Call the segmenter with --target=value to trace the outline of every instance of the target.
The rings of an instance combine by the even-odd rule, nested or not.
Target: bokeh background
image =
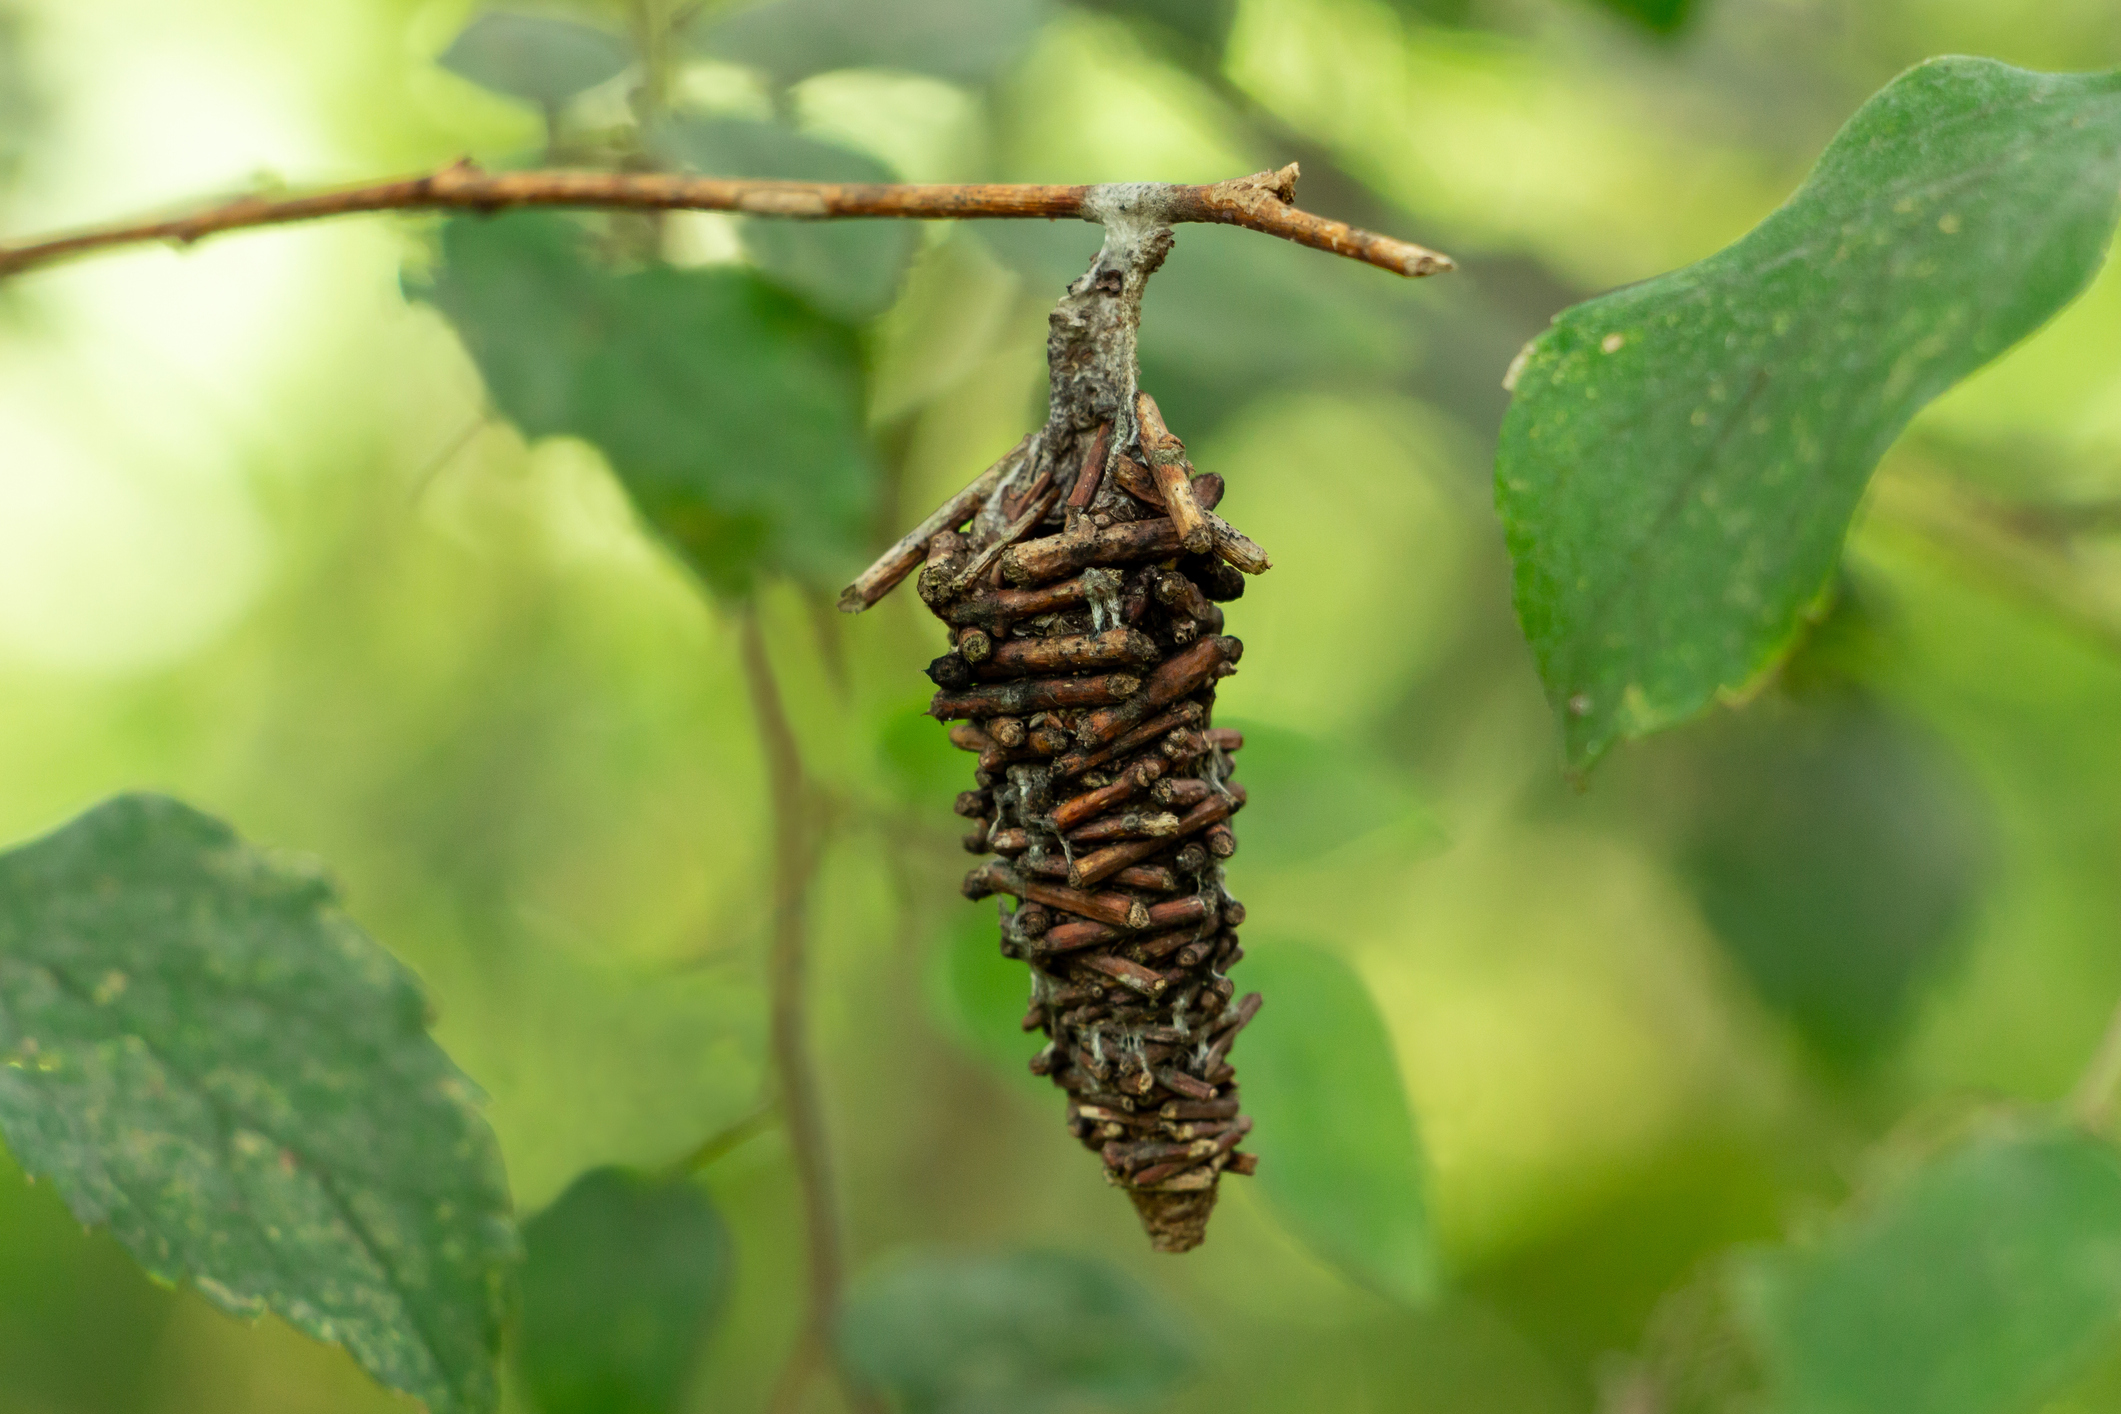
[[[1251,731],[1234,891],[1249,904],[1248,951],[1322,947],[1360,975],[1387,1027],[1425,1150],[1441,1294],[1424,1306],[1382,1296],[1313,1254],[1243,1181],[1230,1182],[1206,1248],[1158,1259],[1022,1067],[1013,1009],[982,1006],[991,912],[960,901],[955,792],[969,768],[918,715],[940,633],[907,594],[843,621],[820,588],[770,583],[760,603],[807,753],[838,802],[816,913],[815,1015],[857,1265],[912,1251],[1040,1248],[1093,1256],[1129,1272],[1189,1334],[1196,1362],[1156,1408],[1537,1413],[1628,1409],[1630,1356],[1675,1320],[1673,1294],[1733,1246],[1778,1240],[1844,1200],[1882,1137],[1992,1097],[2057,1098],[2085,1065],[2121,990],[2121,288],[2111,274],[2050,329],[1929,411],[1885,463],[1830,609],[1786,671],[1739,709],[1618,756],[1573,789],[1513,614],[1488,470],[1511,355],[1564,304],[1713,252],[1773,210],[1860,100],[1913,61],[1957,51],[2061,70],[2121,63],[2121,11],[2107,0],[1229,0],[1054,1],[977,57],[815,72],[785,86],[704,20],[668,74],[675,113],[780,119],[911,180],[1212,180],[1301,159],[1304,205],[1450,250],[1459,272],[1414,284],[1235,230],[1186,227],[1145,308],[1144,380],[1277,568],[1230,609],[1248,653],[1219,710]],[[30,276],[0,291],[0,838],[27,839],[120,788],[166,789],[268,842],[328,859],[357,918],[427,979],[445,1046],[484,1088],[525,1213],[597,1164],[663,1165],[756,1106],[762,1086],[766,799],[728,611],[645,533],[592,448],[511,431],[446,322],[400,283],[431,256],[432,221],[368,219],[132,254]],[[227,192],[536,157],[544,120],[434,63],[476,11],[470,0],[8,0],[0,16],[0,226],[20,234]],[[295,1414],[399,1408],[335,1352],[150,1285],[112,1244],[10,1173],[0,1179],[0,1408],[25,1414]],[[984,224],[921,228],[881,314],[859,306],[880,545],[1009,446],[1042,415],[1043,316],[1096,231]],[[770,1127],[705,1173],[736,1240],[734,1295],[693,1382],[698,1410],[760,1408],[798,1319],[800,1239],[785,1147]],[[747,259],[732,220],[688,215],[663,233],[682,263]],[[625,78],[570,105],[581,132],[625,118]],[[2113,1407],[2111,1370],[2055,1410]],[[584,2],[567,13],[626,33],[633,12]]]

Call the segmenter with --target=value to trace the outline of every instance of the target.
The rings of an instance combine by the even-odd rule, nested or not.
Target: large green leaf
[[[635,61],[631,46],[621,37],[596,28],[553,17],[498,11],[479,15],[436,60],[441,66],[486,89],[543,106],[557,105],[624,72]]]
[[[2024,1414],[2082,1374],[2121,1334],[2121,1155],[2105,1142],[2069,1128],[1992,1128],[1931,1163],[1817,1246],[1757,1256],[1739,1272],[1741,1302],[1766,1360],[1777,1414]]]
[[[2049,77],[1982,60],[1942,59],[1911,70],[1867,104],[1836,139],[1794,200],[1736,245],[1700,264],[1569,309],[1524,354],[1498,458],[1498,497],[1516,567],[1518,611],[1563,724],[1570,760],[1586,766],[1615,741],[1662,728],[1749,684],[1784,651],[1827,582],[1872,467],[1918,409],[2039,326],[2087,285],[2109,244],[2121,191],[2121,74]]]
[[[1052,10],[1050,0],[774,0],[717,19],[703,37],[713,55],[760,67],[779,82],[790,83],[817,73],[850,68],[900,69],[963,82],[984,82],[1025,51]]]
[[[728,1230],[704,1191],[693,1181],[662,1179],[619,1168],[599,1168],[579,1177],[560,1198],[523,1225],[526,1252],[519,1361],[535,1405],[545,1414],[675,1414],[684,1407],[685,1384],[730,1290],[732,1251]]]
[[[528,437],[571,434],[602,450],[646,521],[665,536],[712,585],[725,592],[745,593],[759,569],[783,571],[826,584],[843,582],[859,562],[873,487],[873,465],[862,429],[858,352],[853,334],[739,268],[609,270],[586,255],[581,228],[562,216],[528,214],[452,221],[443,229],[441,263],[418,293],[446,314],[480,368],[495,406]]]
[[[246,847],[226,826],[165,797],[120,796],[0,861],[0,1129],[24,1170],[51,1179],[81,1222],[105,1225],[152,1275],[190,1283],[222,1309],[251,1317],[270,1310],[317,1338],[342,1345],[380,1382],[420,1398],[437,1414],[471,1414],[496,1407],[496,1358],[516,1245],[498,1147],[476,1110],[476,1093],[425,1032],[426,1004],[413,978],[337,909],[331,885],[313,872]]]
[[[865,320],[890,307],[919,240],[917,224],[896,219],[812,221],[743,217],[742,238],[747,254],[769,278],[799,294],[824,313],[839,319]],[[690,116],[671,121],[657,133],[657,147],[692,170],[711,175],[852,183],[890,182],[895,175],[877,159],[851,149],[817,140],[772,122]]]
[[[1033,1414],[1151,1403],[1190,1369],[1191,1340],[1172,1312],[1135,1282],[1103,1262],[1061,1253],[1019,1252],[988,1255],[924,1254],[866,1273],[850,1291],[838,1334],[846,1365],[867,1385],[893,1395],[903,1414]]]
[[[1246,1109],[1257,1124],[1246,1146],[1261,1156],[1257,1182],[1285,1225],[1320,1255],[1360,1283],[1403,1302],[1421,1304],[1435,1293],[1436,1269],[1427,1209],[1425,1163],[1388,1031],[1362,980],[1333,955],[1303,944],[1253,941],[1236,976],[1244,990],[1263,994],[1262,1014],[1244,1031],[1233,1056]]]

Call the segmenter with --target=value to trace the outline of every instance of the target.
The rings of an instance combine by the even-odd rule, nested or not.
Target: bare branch
[[[165,242],[188,245],[223,232],[361,213],[442,210],[493,212],[525,207],[639,210],[711,210],[803,219],[862,218],[963,219],[1028,218],[1101,220],[1104,212],[1121,208],[1146,212],[1165,223],[1215,223],[1241,226],[1413,277],[1450,270],[1453,262],[1434,251],[1304,212],[1292,205],[1297,166],[1209,185],[1135,184],[1097,186],[814,183],[578,170],[542,170],[489,173],[465,161],[427,176],[292,196],[250,196],[164,219],[107,225],[43,239],[0,245],[0,279],[67,259],[138,244]]]

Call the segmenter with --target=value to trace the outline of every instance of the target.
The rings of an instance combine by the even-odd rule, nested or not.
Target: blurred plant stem
[[[668,1174],[673,1179],[682,1179],[706,1169],[748,1141],[769,1129],[778,1117],[778,1106],[768,1099],[737,1121],[710,1135],[669,1167]]]
[[[679,20],[678,15],[665,15],[657,0],[632,0],[631,15],[636,47],[641,57],[641,81],[635,96],[635,114],[643,128],[651,128],[667,111],[675,66],[672,54],[672,39]]]
[[[2041,608],[2111,651],[2121,652],[2121,618],[2093,572],[2078,556],[2075,535],[2105,529],[2108,509],[2104,503],[2082,508],[2018,508],[1981,494],[1940,469],[1917,462],[1915,468],[1887,466],[1875,478],[1869,506],[1871,516],[1895,530],[1908,532],[1947,554],[1974,577],[2015,598]]]
[[[755,602],[746,602],[737,610],[743,670],[766,765],[773,821],[772,926],[769,958],[770,1046],[779,1109],[784,1117],[804,1221],[807,1262],[804,1323],[768,1406],[777,1414],[794,1414],[821,1362],[832,1366],[832,1329],[845,1276],[844,1238],[839,1219],[829,1138],[810,1045],[806,990],[808,899],[821,854],[823,805],[808,777],[769,657]],[[865,1414],[883,1407],[842,1381],[848,1404]]]
[[[2069,1101],[2070,1109],[2084,1126],[2102,1132],[2112,1120],[2117,1094],[2121,1094],[2121,1006],[2117,1006],[2095,1054],[2074,1089]]]

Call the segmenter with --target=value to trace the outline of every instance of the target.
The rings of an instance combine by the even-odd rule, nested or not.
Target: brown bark
[[[1177,835],[1181,818],[1168,812],[1128,811],[1101,817],[1070,833],[1067,837],[1071,844],[1098,844],[1120,839],[1145,839],[1168,840]]]
[[[1092,894],[1071,888],[1050,885],[1028,878],[1002,864],[989,864],[974,871],[966,880],[965,892],[969,895],[977,888],[989,894],[997,892],[1105,923],[1118,928],[1139,929],[1149,925],[1150,909],[1123,894]]]
[[[1079,578],[1034,588],[1006,588],[977,591],[949,606],[945,621],[955,626],[975,625],[991,634],[1001,634],[1017,621],[1080,606],[1087,598],[1087,586]]]
[[[1109,454],[1112,425],[1109,421],[1101,424],[1086,450],[1065,503],[1070,510],[1080,512],[1088,510],[1101,486]]]
[[[1086,748],[1094,747],[1124,734],[1162,707],[1202,688],[1221,674],[1221,669],[1238,661],[1244,649],[1241,641],[1231,636],[1208,637],[1164,662],[1135,693],[1126,697],[1124,704],[1087,714],[1077,726],[1077,741]]]
[[[1048,478],[1044,484],[1033,488],[1033,499],[1028,508],[1015,518],[1001,536],[982,550],[957,575],[949,590],[950,597],[959,596],[970,586],[983,580],[996,562],[1000,559],[1050,512],[1059,494]]]
[[[1140,668],[1154,665],[1161,655],[1154,640],[1136,628],[1114,628],[1101,633],[1038,638],[1009,638],[996,645],[990,658],[977,669],[981,678],[1004,678],[1063,673],[1079,673],[1126,667]]]
[[[1078,535],[1054,536],[1013,547],[1001,556],[1002,574],[1010,584],[1024,586],[1043,584],[1087,567],[1169,557],[1181,549],[1176,529],[1167,517],[1119,524]]]
[[[1052,766],[1053,779],[1060,781],[1088,770],[1116,757],[1129,754],[1167,734],[1183,729],[1200,718],[1205,710],[1197,703],[1179,703],[1173,710],[1094,750],[1076,752],[1056,758]]]
[[[1075,797],[1056,807],[1048,817],[1055,830],[1064,832],[1111,809],[1158,781],[1166,772],[1168,765],[1161,757],[1149,756],[1130,764],[1111,785]]]
[[[1103,881],[1122,887],[1153,893],[1172,894],[1191,888],[1171,869],[1159,866],[1135,865],[1120,870]],[[1059,855],[1045,855],[1034,858],[1027,855],[1014,861],[1016,867],[1024,873],[1064,879],[1068,876],[1069,866],[1065,858]]]
[[[1137,392],[1136,403],[1142,447],[1167,512],[1177,530],[1181,546],[1190,553],[1205,553],[1211,548],[1213,538],[1205,514],[1193,495],[1189,467],[1183,455],[1183,443],[1169,431],[1153,398],[1145,392]]]
[[[1118,941],[1121,930],[1103,922],[1064,923],[1051,929],[1040,942],[1040,954],[1067,952]],[[1148,920],[1142,927],[1155,930],[1167,930],[1202,921],[1210,915],[1210,905],[1200,895],[1192,895],[1155,904],[1146,911]]]
[[[842,591],[837,604],[843,612],[860,612],[877,602],[923,562],[929,542],[941,531],[956,529],[971,518],[1013,467],[1020,462],[1032,443],[1028,434],[1015,448],[885,552]]]
[[[1126,702],[1142,690],[1142,678],[1129,672],[1082,678],[1012,680],[985,684],[962,693],[938,693],[931,703],[930,714],[941,720],[1002,716]]]
[[[1076,859],[1070,872],[1070,883],[1077,887],[1086,887],[1153,855],[1170,843],[1171,838],[1182,838],[1217,825],[1242,806],[1246,794],[1243,786],[1232,784],[1229,797],[1218,795],[1203,802],[1184,816],[1174,836],[1161,839],[1131,841],[1114,845]]]

